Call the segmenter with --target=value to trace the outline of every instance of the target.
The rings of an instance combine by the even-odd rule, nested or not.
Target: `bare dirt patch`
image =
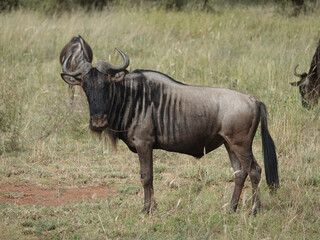
[[[72,203],[76,201],[88,200],[101,199],[105,199],[109,196],[115,194],[115,190],[112,188],[98,186],[96,187],[80,187],[60,186],[52,188],[49,188],[45,186],[31,185],[23,185],[17,186],[8,184],[0,185],[0,202],[12,203],[17,204],[27,204],[34,205],[39,204],[47,206],[59,206],[57,205]]]

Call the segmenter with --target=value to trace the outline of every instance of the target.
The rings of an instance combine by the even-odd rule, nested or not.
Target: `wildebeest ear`
[[[301,83],[301,81],[297,81],[299,82],[291,82],[289,83],[293,86],[299,86]]]
[[[125,75],[125,73],[126,72],[122,71],[117,73],[113,76],[115,77],[111,77],[111,81],[116,82],[118,82],[124,79]]]
[[[62,73],[61,72],[61,77],[64,81],[70,85],[81,85],[81,81],[75,77]]]

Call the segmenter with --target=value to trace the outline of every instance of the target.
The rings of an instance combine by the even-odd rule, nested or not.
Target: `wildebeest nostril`
[[[99,115],[101,114],[97,115],[99,114],[95,115],[90,115],[90,125],[91,129],[100,129],[104,128],[107,124],[107,114]]]
[[[90,120],[93,121],[105,120],[107,118],[107,114],[103,114],[105,115],[92,115],[90,116]]]

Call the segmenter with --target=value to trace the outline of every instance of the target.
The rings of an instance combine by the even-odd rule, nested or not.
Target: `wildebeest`
[[[308,73],[304,72],[305,73],[298,74],[296,71],[298,64],[294,69],[294,75],[301,78],[300,79],[300,80],[296,82],[289,83],[293,86],[298,86],[301,95],[302,101],[302,106],[306,108],[308,108],[316,106],[318,102],[318,99],[320,95],[320,42],[319,40],[318,45],[316,51],[312,59],[310,67]]]
[[[253,205],[252,210],[254,215],[260,206],[258,187],[261,176],[261,169],[252,152],[252,143],[260,120],[264,161],[267,183],[271,189],[276,189],[279,185],[277,159],[274,142],[269,133],[267,125],[267,113],[265,105],[254,97],[232,90],[207,87],[192,86],[181,83],[160,72],[148,70],[135,70],[129,73],[126,69],[129,65],[129,59],[125,53],[117,49],[124,61],[122,65],[117,67],[103,61],[98,62],[96,67],[92,66],[92,50],[80,35],[74,38],[61,50],[60,59],[63,73],[61,75],[64,81],[71,85],[80,85],[86,94],[89,105],[90,117],[89,125],[91,130],[99,132],[105,130],[113,141],[119,139],[123,140],[130,150],[138,154],[140,165],[140,179],[144,189],[144,210],[148,212],[156,205],[153,199],[153,149],[158,149],[187,154],[198,158],[222,145],[227,149],[235,175],[235,186],[231,202],[232,210],[236,210],[245,180],[248,174],[251,180],[253,196],[252,201]]]

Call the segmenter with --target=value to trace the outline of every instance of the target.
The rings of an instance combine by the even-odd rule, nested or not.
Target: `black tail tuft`
[[[260,104],[261,122],[261,127],[262,145],[262,149],[264,157],[264,161],[266,180],[269,187],[272,191],[277,189],[279,186],[278,165],[277,157],[274,142],[268,130],[267,117],[267,110],[265,105],[261,102]]]

